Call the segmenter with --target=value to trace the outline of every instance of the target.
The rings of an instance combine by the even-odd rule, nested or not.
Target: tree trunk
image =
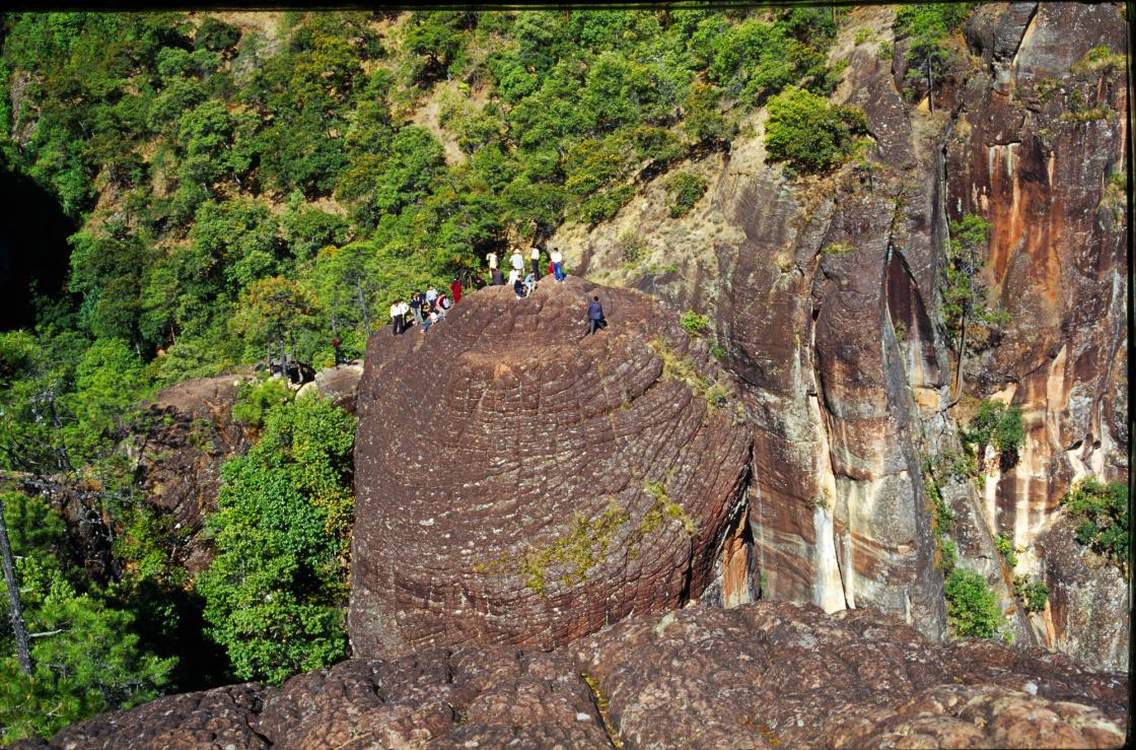
[[[27,633],[23,619],[20,605],[18,588],[15,578],[12,555],[4,519],[4,502],[0,498],[0,557],[6,581],[9,601],[9,615],[16,644],[17,657],[24,673],[30,676],[32,671]]]
[[[371,331],[369,312],[362,284],[357,282],[356,286],[357,296],[357,300],[360,307],[361,316],[363,321],[365,337],[370,335]]]
[[[961,322],[961,327],[959,341],[959,347],[956,372],[955,376],[953,401],[957,401],[960,394],[960,389],[961,375],[965,360],[965,355],[967,316],[963,315]]]
[[[928,92],[929,112],[933,112],[933,76],[931,64],[931,60],[928,58],[927,67]]]

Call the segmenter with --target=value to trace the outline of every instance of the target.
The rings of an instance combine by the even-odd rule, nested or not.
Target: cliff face
[[[1123,675],[1087,673],[1062,656],[970,640],[944,646],[930,643],[914,630],[877,611],[844,612],[829,617],[813,606],[759,601],[729,610],[697,606],[659,616],[635,616],[571,645],[546,653],[471,645],[458,649],[435,649],[391,659],[355,659],[292,678],[276,689],[252,683],[162,698],[133,710],[104,714],[63,730],[49,743],[16,743],[21,748],[293,748],[464,748],[473,747],[669,748],[884,747],[1117,747],[1123,744],[1128,680]]]
[[[984,6],[971,18],[933,103],[916,84],[908,86],[919,104],[904,103],[905,40],[891,38],[892,8],[856,8],[831,53],[849,63],[834,99],[864,108],[874,144],[867,165],[848,166],[825,178],[788,178],[765,158],[762,112],[748,122],[754,134],[735,141],[729,153],[682,166],[707,177],[711,188],[693,212],[682,221],[668,218],[661,188],[635,199],[608,227],[565,227],[553,239],[589,277],[642,288],[676,308],[708,313],[743,388],[754,445],[748,516],[766,597],[812,601],[828,611],[870,605],[897,612],[932,638],[943,633],[942,576],[936,571],[921,463],[953,448],[977,397],[1020,405],[1027,437],[1016,464],[1004,470],[987,461],[978,480],[954,487],[964,562],[988,574],[1019,637],[1121,669],[1127,664],[1126,630],[1101,651],[1084,640],[1065,607],[1026,617],[1009,594],[1012,575],[1043,576],[1048,568],[1042,535],[1061,515],[1057,502],[1074,480],[1090,472],[1104,479],[1127,478],[1125,301],[1128,293],[1122,185],[1127,100],[1123,74],[1126,24],[1118,5],[1012,3]],[[939,325],[939,291],[950,223],[970,213],[992,225],[982,272],[992,300],[1010,315],[1002,339],[962,364],[962,402],[952,388],[959,361]],[[1094,624],[1127,620],[1126,596],[1081,616]],[[620,238],[633,232],[646,249],[644,262],[632,269],[620,261]],[[1007,570],[991,543],[1002,532],[1022,551],[1017,570]],[[876,53],[880,41],[895,43],[890,61]]]
[[[559,285],[547,277],[530,297],[519,301],[508,287],[491,287],[466,297],[424,335],[416,328],[397,338],[387,330],[371,338],[360,393],[361,410],[355,457],[356,494],[350,632],[355,655],[386,655],[474,641],[556,646],[630,614],[676,608],[710,588],[713,596],[736,603],[752,598],[745,554],[735,555],[749,462],[750,439],[727,377],[712,364],[705,344],[682,332],[677,317],[640,292],[601,288],[574,277]],[[593,336],[585,336],[587,301],[599,294],[610,326]]]

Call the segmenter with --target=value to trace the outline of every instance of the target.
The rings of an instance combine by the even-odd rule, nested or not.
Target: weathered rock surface
[[[216,500],[220,485],[220,466],[227,458],[244,453],[249,447],[251,437],[244,427],[232,420],[232,406],[241,373],[186,381],[161,391],[146,413],[152,425],[141,448],[139,464],[144,488],[148,502],[171,515],[176,529],[184,532],[185,547],[177,552],[192,574],[207,566],[210,558],[208,548],[196,538],[206,514],[216,508]]]
[[[713,584],[722,600],[746,601],[749,587],[745,555],[733,555],[748,474],[750,442],[724,376],[711,362],[706,345],[682,332],[677,317],[640,292],[601,288],[575,277],[561,284],[546,279],[529,299],[517,300],[511,289],[493,286],[468,296],[424,336],[416,330],[395,338],[388,330],[371,338],[360,395],[360,423],[355,452],[356,508],[349,631],[356,655],[387,655],[470,642],[556,646],[628,615],[675,608]],[[592,294],[600,295],[610,326],[594,336],[586,336],[585,307]]]
[[[297,397],[308,391],[316,391],[337,406],[353,413],[355,412],[358,386],[363,374],[363,365],[356,361],[331,367],[317,371],[313,380],[301,386],[297,393]]]
[[[1062,656],[975,640],[936,646],[893,617],[869,609],[829,615],[812,606],[759,601],[728,610],[697,605],[662,616],[636,616],[552,653],[527,653],[500,647],[434,650],[389,660],[352,660],[290,679],[279,689],[249,684],[160,699],[132,711],[108,713],[65,729],[47,745],[27,743],[24,747],[87,748],[369,748],[374,747],[451,748],[484,747],[611,748],[613,738],[627,748],[922,747],[1121,747],[1127,710],[1127,677],[1086,671]]]
[[[893,7],[854,8],[832,48],[831,59],[849,62],[834,99],[864,109],[873,143],[865,165],[847,165],[825,178],[789,178],[765,157],[763,112],[747,121],[754,135],[735,139],[730,150],[678,166],[705,176],[710,188],[686,219],[669,218],[664,186],[649,185],[611,221],[599,227],[565,226],[549,241],[594,279],[643,289],[677,310],[690,308],[709,316],[730,368],[740,377],[755,448],[748,515],[766,597],[814,602],[828,611],[867,605],[893,610],[934,638],[945,626],[921,469],[922,461],[960,448],[956,437],[978,398],[995,398],[1022,406],[1027,439],[1016,464],[1004,472],[992,461],[982,489],[965,488],[967,553],[964,565],[988,573],[988,582],[1012,610],[1012,575],[1040,577],[1047,568],[1038,540],[1061,515],[1057,501],[1075,479],[1090,472],[1105,480],[1126,478],[1128,445],[1125,310],[1130,272],[1125,253],[1123,170],[1127,95],[1124,73],[1126,23],[1119,4],[992,3],[978,7],[961,35],[951,40],[952,60],[929,102],[924,82],[905,77],[907,41],[892,34]],[[940,287],[950,222],[968,214],[980,215],[992,225],[982,279],[1011,319],[999,341],[962,365],[966,399],[951,409],[958,359],[939,324]],[[1020,641],[1086,652],[1077,642],[1107,623],[1127,619],[1127,597],[1094,598],[1094,610],[1075,621],[1016,614],[1009,625]],[[1020,549],[1018,569],[1004,576],[990,545],[1001,532]],[[628,236],[645,247],[641,264],[629,270],[620,257]],[[1110,668],[1127,669],[1127,645],[1114,652]],[[880,59],[879,43],[895,45],[890,61]]]

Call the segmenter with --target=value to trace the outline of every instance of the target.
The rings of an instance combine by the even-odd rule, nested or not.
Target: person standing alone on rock
[[[553,265],[553,271],[556,281],[561,282],[565,277],[562,268],[563,258],[558,248],[553,248],[550,254],[550,259]]]
[[[588,336],[601,329],[606,327],[606,321],[604,317],[603,309],[598,296],[594,296],[588,307],[588,317],[589,325]]]
[[[455,276],[450,286],[453,304],[460,302],[463,289],[461,281]]]

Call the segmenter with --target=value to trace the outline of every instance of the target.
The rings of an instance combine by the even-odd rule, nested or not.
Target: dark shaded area
[[[0,167],[0,260],[0,331],[32,326],[35,321],[34,293],[56,299],[63,293],[69,258],[67,238],[79,228],[63,211],[54,196],[27,177]]]
[[[118,603],[120,607],[133,611],[141,647],[163,658],[178,656],[178,662],[170,675],[171,683],[166,689],[166,693],[197,691],[211,688],[234,680],[226,650],[205,635],[204,600],[197,593],[147,579],[141,583],[132,597]]]

